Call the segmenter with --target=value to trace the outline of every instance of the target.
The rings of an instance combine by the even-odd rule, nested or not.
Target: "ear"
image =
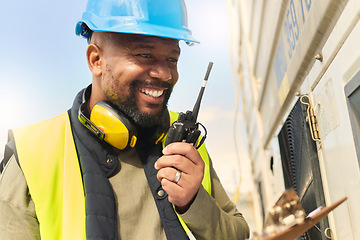
[[[102,58],[101,51],[98,46],[97,46],[93,44],[89,44],[88,49],[87,47],[86,55],[89,68],[93,75],[97,77],[100,77],[102,74],[101,62]]]

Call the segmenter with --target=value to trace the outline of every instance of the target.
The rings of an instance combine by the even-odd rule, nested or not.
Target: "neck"
[[[102,101],[106,101],[107,99],[102,90],[101,89],[100,83],[99,79],[98,81],[93,79],[92,84],[91,90],[91,94],[90,98],[89,105],[88,107],[90,112],[97,102]]]

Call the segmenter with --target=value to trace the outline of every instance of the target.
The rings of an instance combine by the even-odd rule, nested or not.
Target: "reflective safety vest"
[[[41,239],[86,239],[85,222],[85,201],[82,177],[68,113],[63,114],[51,119],[13,130],[18,161],[26,179],[30,194],[35,205],[35,209],[39,223]],[[198,150],[205,163],[205,167],[204,178],[202,183],[205,189],[211,194],[211,186],[209,156],[203,144]],[[187,234],[190,232],[183,220],[178,216],[181,223]],[[172,123],[176,120],[178,115],[177,113],[170,112]]]

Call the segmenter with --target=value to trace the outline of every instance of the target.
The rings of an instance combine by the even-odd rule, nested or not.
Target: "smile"
[[[165,89],[159,90],[152,90],[141,88],[139,88],[139,91],[145,94],[154,98],[157,98],[161,96],[162,94],[163,96],[164,90]]]

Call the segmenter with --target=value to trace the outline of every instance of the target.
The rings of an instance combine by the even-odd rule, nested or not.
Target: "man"
[[[171,123],[176,120],[177,114],[167,111],[167,101],[178,79],[177,64],[180,54],[179,41],[196,42],[187,28],[184,0],[179,0],[149,1],[89,0],[86,11],[76,29],[77,34],[86,37],[89,43],[86,53],[88,65],[92,75],[92,84],[77,95],[72,108],[68,112],[46,121],[10,131],[3,162],[4,168],[0,181],[0,230],[2,239],[197,239],[246,239],[249,231],[246,222],[227,196],[216,175],[204,145],[197,150],[193,145],[184,142],[172,143],[164,148],[164,137]]]

